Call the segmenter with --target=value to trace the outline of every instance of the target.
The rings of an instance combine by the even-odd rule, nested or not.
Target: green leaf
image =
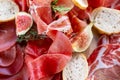
[[[52,1],[51,5],[56,5],[58,1],[59,0],[56,0]]]
[[[59,13],[65,12],[70,10],[70,8],[62,6],[54,6],[56,5],[52,6],[53,11],[56,12],[61,12]]]
[[[19,43],[24,42],[22,41],[26,42],[30,40],[34,40],[41,39],[43,37],[39,35],[38,36],[37,30],[33,29],[30,29],[26,34],[18,36],[17,41]]]

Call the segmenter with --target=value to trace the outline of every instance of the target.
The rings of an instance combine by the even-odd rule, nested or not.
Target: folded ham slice
[[[45,0],[47,1],[41,0],[32,0],[34,1],[29,0],[30,8],[30,12],[34,20],[37,25],[37,29],[39,34],[41,34],[47,31],[48,30],[48,26],[51,26],[49,25],[51,22],[51,25],[59,23],[58,21],[60,21],[59,18],[57,22],[57,20],[53,21],[54,20],[52,16],[53,16],[52,10],[51,7],[51,2],[54,0]],[[70,7],[68,8],[72,9],[74,5],[73,4],[71,0],[67,1],[69,0],[58,0],[58,3],[55,5],[57,6]],[[65,24],[69,25],[71,24],[68,24],[68,22]],[[61,30],[59,27],[57,28]],[[65,21],[67,21],[66,19]],[[65,29],[66,31],[66,28]]]
[[[41,80],[49,76],[52,76],[57,73],[61,72],[67,63],[71,58],[72,54],[72,49],[69,39],[62,33],[58,31],[51,31],[47,33],[49,34],[48,35],[53,41],[53,42],[49,48],[48,51],[48,53],[42,55],[37,57],[38,58],[33,58],[32,56],[28,55],[27,55],[25,59],[26,61],[27,66],[30,74],[30,80],[37,80],[41,79]],[[50,79],[45,79],[48,80]]]
[[[13,47],[5,51],[1,52],[0,53],[0,67],[5,67],[9,66],[15,61],[16,57],[16,49],[13,45]]]
[[[11,49],[16,51],[16,59],[15,57],[14,62],[10,65],[6,67],[0,67],[0,78],[14,75],[20,71],[23,65],[24,59],[24,55],[20,47],[19,46],[15,46],[15,49]],[[7,52],[9,54],[11,54],[11,52],[13,52],[15,51],[11,51],[9,50],[10,53]],[[14,48],[14,47],[13,46],[13,48]],[[12,56],[13,56],[14,55],[12,55]]]
[[[15,30],[15,26],[14,22],[6,22],[8,23],[4,23],[0,24],[0,52],[4,51],[8,49],[13,46],[16,42],[17,37],[16,34]]]

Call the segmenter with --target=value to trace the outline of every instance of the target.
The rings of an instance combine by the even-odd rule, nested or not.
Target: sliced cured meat
[[[30,62],[28,61],[27,65],[30,73],[30,79],[33,80],[38,80],[47,76],[55,74],[63,70],[63,69],[68,61],[69,61],[70,57],[64,55],[58,54],[44,54],[46,55],[42,55],[34,60]]]
[[[21,70],[21,71],[14,75],[13,76],[0,78],[0,80],[29,80],[29,77],[28,72],[26,66],[24,66]]]
[[[47,26],[49,26],[42,20],[41,19],[35,11],[36,10],[32,9],[34,10],[30,9],[31,14],[36,24],[37,24],[37,28],[38,34],[41,34],[43,33],[47,30]]]
[[[79,19],[76,15],[76,14],[71,11],[70,13],[69,11],[69,16],[72,27],[74,33],[78,33],[82,31],[83,31],[83,30],[87,25],[87,23],[86,22]]]
[[[69,17],[67,16],[61,16],[60,18],[54,21],[50,24],[48,26],[48,31],[51,30],[56,30],[61,31],[67,33],[71,33],[72,31],[71,22],[70,24]]]
[[[119,80],[120,78],[119,73],[120,73],[119,69],[120,71],[120,45],[114,44],[110,44],[108,45],[104,45],[100,46],[93,51],[93,52],[88,59],[89,68],[90,68],[88,80],[105,80],[103,79],[107,80],[105,79],[112,80]]]
[[[109,37],[110,41],[109,39],[111,45],[112,44],[120,44],[120,33],[118,34],[114,34],[109,36]]]
[[[71,12],[80,19],[83,20],[88,20],[89,19],[90,11],[92,10],[86,9],[87,10],[82,10],[79,8],[75,6],[70,12]],[[80,14],[80,15],[79,16],[79,14]]]
[[[49,76],[52,76],[57,73],[61,72],[67,63],[71,58],[72,54],[72,48],[69,40],[63,33],[56,31],[50,31],[49,33],[48,31],[48,36],[50,36],[50,37],[53,41],[53,42],[48,50],[48,53],[37,57],[38,58],[34,58],[29,55],[28,54],[25,58],[26,62],[30,75],[30,79],[33,80],[37,80],[42,79]],[[49,80],[48,78],[47,80]],[[64,47],[65,46],[67,47]]]
[[[55,74],[53,78],[51,79],[54,80],[63,80],[62,77],[62,72]]]
[[[33,18],[37,25],[38,33],[40,34],[44,32],[45,30],[46,32],[47,26],[51,21],[52,23],[52,13],[51,6],[50,6],[52,1],[50,0],[45,1],[43,0],[32,0],[34,1],[29,1],[30,7],[30,12]]]
[[[46,54],[47,53],[50,46],[52,42],[53,41],[49,38],[44,38],[46,39],[43,39],[31,41],[28,42],[26,48],[25,49],[25,53],[26,53],[32,56],[33,57],[37,57],[43,55],[41,54]]]
[[[13,75],[17,73],[18,73],[21,69],[23,65],[24,59],[23,55],[24,56],[22,51],[20,47],[18,45],[16,48],[16,58],[12,64],[10,66],[6,67],[0,67],[0,76],[1,78],[5,76],[9,76]]]
[[[114,67],[108,68],[106,69],[104,68],[96,71],[95,74],[96,78],[95,76],[94,80],[119,80],[120,78],[120,66],[115,65]],[[93,80],[92,78],[91,80]]]
[[[5,51],[1,52],[0,53],[0,66],[2,67],[6,67],[12,64],[14,61],[16,57],[16,49],[13,45],[13,47]]]
[[[117,0],[88,0],[89,6],[95,8],[102,6],[107,7],[111,7],[111,5]]]
[[[120,34],[114,34],[110,35],[109,36],[107,35],[102,35],[99,40],[97,45],[99,46],[100,45],[113,44],[120,44]]]
[[[12,0],[17,3],[17,6],[18,4],[21,11],[26,11],[27,12],[28,11],[27,0]]]
[[[52,41],[53,39],[53,42],[50,47],[48,51],[48,54],[61,54],[66,55],[70,57],[72,56],[72,49],[70,40],[65,36],[65,34],[58,31],[50,31],[49,33],[48,31],[48,36],[51,37]]]
[[[13,22],[10,22],[6,23],[0,24],[0,52],[4,51],[8,49],[16,43],[17,36],[16,35],[15,28],[15,24]]]
[[[99,39],[97,45],[97,46],[109,44],[110,42],[109,41],[109,37],[106,35],[102,35]]]

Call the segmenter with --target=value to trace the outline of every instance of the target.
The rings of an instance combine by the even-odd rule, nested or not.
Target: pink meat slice
[[[19,46],[16,46],[16,57],[13,63],[10,65],[6,67],[0,67],[0,77],[11,76],[14,75],[19,72],[23,66],[23,62],[24,62],[24,55],[21,49]],[[10,51],[10,52],[12,52]],[[11,54],[11,53],[10,54]]]
[[[10,65],[15,61],[16,55],[16,49],[14,45],[13,47],[12,47],[9,49],[5,51],[1,52],[0,53],[0,67],[6,67]]]
[[[13,46],[16,42],[17,36],[16,35],[15,28],[15,24],[13,22],[10,22],[6,23],[0,24],[0,52],[4,51],[8,49]]]
[[[67,63],[71,58],[72,54],[72,48],[69,40],[63,33],[56,31],[50,31],[48,34],[53,41],[53,42],[48,50],[48,53],[46,54],[44,54],[36,58],[31,57],[33,56],[27,55],[25,59],[26,59],[26,63],[30,74],[30,78],[31,80],[35,80],[44,79],[45,77],[52,76],[57,73],[61,72]],[[49,80],[49,79],[50,78],[46,79]]]
[[[88,59],[89,67],[90,68],[88,80],[107,80],[105,79],[110,80],[119,80],[120,78],[120,74],[119,76],[120,72],[120,45],[116,44],[109,44],[107,45],[108,44],[100,46],[97,48],[96,48]]]

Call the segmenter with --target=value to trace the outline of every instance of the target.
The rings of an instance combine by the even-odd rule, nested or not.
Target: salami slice
[[[16,48],[14,46],[9,49],[5,51],[1,52],[0,53],[0,67],[6,67],[12,64],[14,61],[16,57]]]
[[[22,56],[24,56],[22,51],[21,50],[21,49],[18,45],[16,48],[16,58],[13,63],[9,66],[5,67],[0,67],[0,77],[9,76],[13,75],[19,72],[21,69],[23,65],[24,57]]]
[[[4,51],[8,49],[13,46],[16,42],[17,36],[16,35],[15,28],[15,24],[13,22],[10,22],[6,23],[0,24],[0,52]]]
[[[0,79],[1,80],[29,80],[29,77],[28,72],[26,66],[24,66],[21,70],[21,71],[14,75],[7,77],[6,76],[1,78]]]

